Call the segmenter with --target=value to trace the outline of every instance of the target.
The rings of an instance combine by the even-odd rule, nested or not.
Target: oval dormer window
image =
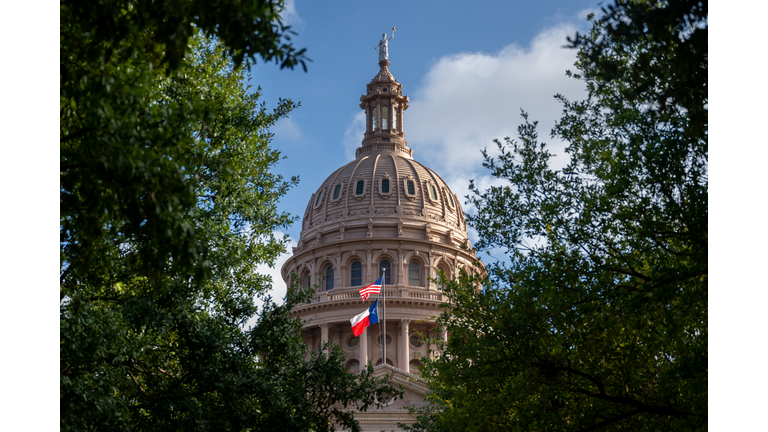
[[[340,184],[335,186],[333,196],[333,200],[335,200],[339,198],[341,187],[341,185]]]
[[[407,193],[410,195],[415,195],[415,185],[413,181],[412,180],[408,180],[407,183]]]
[[[320,203],[322,198],[323,191],[321,190],[318,194],[315,205],[316,208]]]
[[[430,198],[435,201],[437,201],[437,195],[435,189],[433,185],[429,185],[429,190]]]

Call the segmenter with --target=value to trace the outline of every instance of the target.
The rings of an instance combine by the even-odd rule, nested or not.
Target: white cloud
[[[295,0],[285,0],[282,12],[280,14],[284,25],[293,26],[295,31],[298,27],[299,29],[306,23],[299,15],[296,8]]]
[[[274,133],[276,139],[293,142],[298,141],[302,138],[303,134],[301,128],[297,122],[291,118],[283,117],[276,122],[274,126],[270,128],[270,132]]]
[[[538,122],[539,140],[547,143],[550,151],[558,156],[552,160],[553,168],[560,169],[569,162],[564,150],[566,144],[550,137],[550,131],[562,115],[563,106],[553,97],[559,93],[572,100],[584,99],[586,94],[583,82],[567,77],[564,71],[575,70],[576,50],[564,48],[569,36],[585,32],[587,23],[582,17],[587,11],[573,18],[573,22],[561,22],[537,34],[527,47],[511,44],[494,54],[479,52],[454,54],[439,58],[424,76],[416,91],[410,95],[411,103],[404,115],[404,129],[409,147],[414,148],[414,157],[440,175],[460,198],[465,212],[472,214],[476,209],[465,203],[470,179],[474,179],[478,189],[484,190],[491,186],[504,185],[506,181],[491,177],[489,171],[482,167],[481,149],[487,148],[492,155],[499,153],[492,139],[517,138],[517,127],[522,123],[521,108],[529,113],[529,120]],[[343,146],[348,159],[354,158],[354,151],[360,145],[365,124],[364,113],[358,112],[352,119],[344,133]],[[473,244],[477,241],[477,233],[470,228],[470,237]],[[504,260],[502,251],[494,250],[496,258]]]
[[[365,113],[361,111],[353,115],[351,123],[347,127],[344,133],[342,144],[345,154],[346,160],[355,160],[355,152],[358,147],[360,147],[365,131]]]
[[[292,256],[291,249],[296,246],[296,241],[290,237],[286,247],[287,252],[279,256],[274,266],[271,267],[265,263],[258,266],[256,271],[260,274],[269,275],[272,279],[272,289],[270,293],[274,302],[279,304],[283,304],[287,290],[286,282],[282,279],[281,272],[282,265]],[[274,234],[276,238],[282,238],[285,234],[276,230]]]
[[[517,137],[517,125],[522,122],[519,111],[523,109],[530,114],[529,119],[539,121],[539,138],[550,145],[550,151],[563,156],[564,144],[548,138],[550,131],[562,113],[562,106],[553,98],[558,92],[573,100],[585,97],[583,83],[565,76],[565,69],[575,70],[576,51],[564,48],[566,37],[575,35],[578,27],[569,23],[562,23],[540,32],[527,47],[509,45],[496,54],[481,53],[460,53],[439,58],[425,76],[419,88],[411,97],[412,102],[405,114],[405,130],[409,145],[415,151],[414,156],[441,175],[459,196],[467,195],[468,180],[473,177],[480,185],[494,183],[482,165],[481,149],[495,150],[494,138]],[[561,156],[555,163],[557,167],[563,167],[568,160]]]
[[[291,251],[296,245],[296,241],[290,237],[286,246],[287,252],[279,256],[273,267],[266,264],[262,264],[257,267],[256,272],[260,274],[270,276],[272,280],[272,288],[269,293],[276,304],[283,304],[287,293],[287,286],[281,275],[281,269],[283,265],[292,255]],[[245,330],[256,324],[258,318],[258,314],[249,320],[242,326]],[[261,313],[261,307],[264,301],[255,296],[254,301],[259,307],[259,313]],[[286,234],[279,231],[274,231],[275,238],[282,238]]]

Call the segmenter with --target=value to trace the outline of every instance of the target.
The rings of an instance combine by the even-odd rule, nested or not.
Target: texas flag
[[[364,329],[370,325],[378,323],[378,310],[377,312],[378,299],[376,299],[370,307],[350,320],[354,336],[356,337],[363,333]]]
[[[363,301],[366,301],[368,297],[372,294],[378,294],[380,293],[383,276],[377,280],[373,283],[359,290],[361,296]]]

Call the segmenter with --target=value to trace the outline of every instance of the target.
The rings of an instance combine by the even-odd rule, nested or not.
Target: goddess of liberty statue
[[[388,40],[386,37],[386,33],[382,33],[382,38],[379,42],[377,47],[373,48],[378,51],[378,57],[380,61],[388,60],[388,41],[393,39],[395,34],[396,28],[392,27],[393,34]]]

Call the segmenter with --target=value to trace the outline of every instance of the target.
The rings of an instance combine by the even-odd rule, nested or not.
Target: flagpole
[[[386,272],[386,268],[382,268],[382,282],[383,306],[383,332],[382,336],[383,354],[383,364],[387,365],[386,358],[386,295],[385,288]]]

